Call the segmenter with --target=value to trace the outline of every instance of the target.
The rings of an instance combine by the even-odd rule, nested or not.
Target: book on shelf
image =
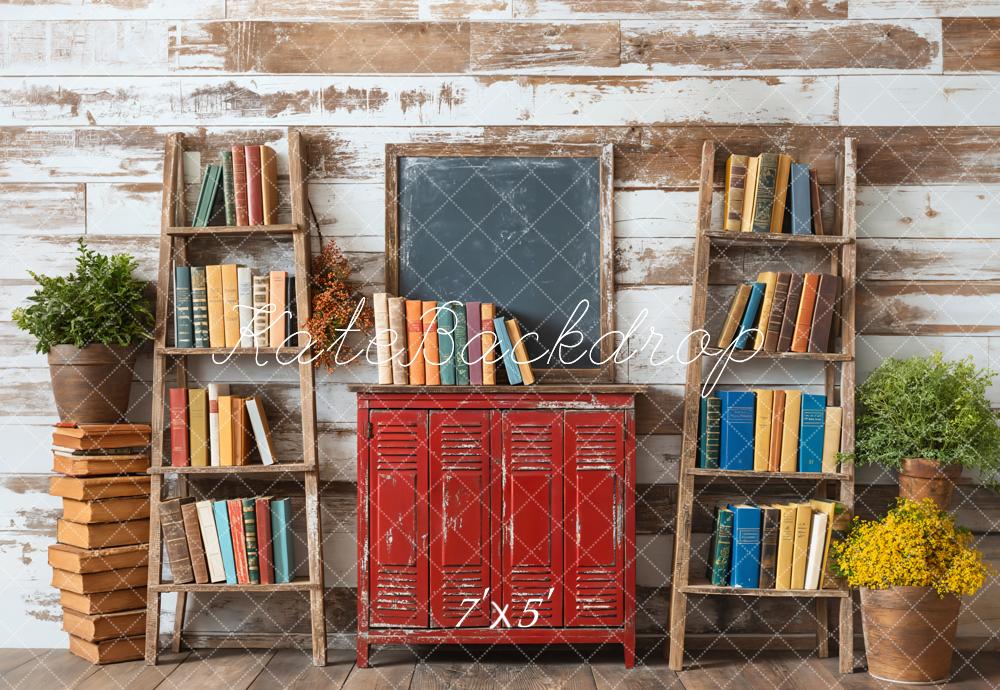
[[[270,497],[258,497],[254,499],[255,505],[258,555],[258,563],[260,580],[261,584],[274,584],[274,563],[273,556]]]
[[[719,506],[716,511],[716,517],[707,575],[710,583],[716,586],[726,586],[730,584],[733,530],[733,512],[728,507]]]
[[[250,584],[260,584],[259,554],[257,536],[256,509],[256,502],[254,498],[241,499],[243,514],[242,522],[244,533],[248,579]]]
[[[822,235],[821,200],[817,172],[807,164],[794,162],[788,154],[766,152],[755,156],[732,154],[727,160],[723,204],[723,230],[777,234]]]
[[[266,144],[259,147],[260,162],[261,212],[262,224],[268,225],[277,224],[279,198],[277,182],[277,159],[275,151]]]
[[[774,190],[771,211],[769,233],[778,234],[782,233],[785,219],[787,195],[790,175],[791,158],[786,154],[779,153],[776,160]]]
[[[761,506],[761,534],[759,587],[763,589],[775,589],[777,570],[777,558],[778,540],[780,527],[781,509],[777,506]]]
[[[169,390],[170,447],[171,465],[175,467],[184,467],[190,465],[188,426],[187,397],[187,389],[175,387]]]
[[[192,227],[207,227],[211,225],[221,225],[224,221],[224,203],[222,197],[222,166],[217,164],[208,164],[205,169],[196,205]]]
[[[187,546],[187,551],[194,581],[200,584],[209,583],[209,576],[205,548],[202,539],[198,515],[198,508],[193,498],[181,503],[180,509]]]
[[[793,352],[803,353],[808,351],[808,344],[819,279],[819,274],[808,273],[803,276],[802,291],[795,322],[790,349]]]
[[[290,583],[294,572],[294,540],[291,533],[291,502],[289,498],[271,499],[271,533],[272,553],[275,583]]]
[[[740,230],[743,232],[753,232],[753,217],[758,178],[760,160],[760,156],[748,156],[746,175],[744,186],[744,192],[743,205]]]
[[[716,345],[721,349],[728,348],[732,343],[742,322],[743,317],[751,292],[751,285],[747,283],[743,283],[737,287],[728,313],[718,340]]]
[[[782,431],[781,454],[779,472],[796,472],[798,468],[799,432],[801,409],[802,392],[798,390],[786,390]]]
[[[843,411],[842,407],[832,406],[825,409],[823,444],[822,458],[821,463],[822,471],[826,473],[836,473],[839,469],[838,455],[840,451]]]
[[[811,328],[809,334],[807,350],[811,352],[832,352],[831,342],[833,331],[833,318],[841,288],[842,280],[840,276],[829,274],[819,274],[819,280],[814,304]]]
[[[513,346],[504,317],[496,317],[494,320],[494,328],[500,347],[503,362],[508,381],[512,385],[518,385],[522,383],[521,373],[516,361]]]
[[[482,368],[483,385],[496,385],[496,364],[499,358],[496,335],[494,330],[495,308],[492,303],[482,302],[481,307],[481,316],[480,321],[482,332],[481,346],[483,357]]]
[[[820,499],[810,499],[810,505],[814,512],[824,515],[826,519],[823,525],[823,537],[819,548],[821,552],[821,561],[819,569],[819,576],[812,588],[819,588],[836,587],[838,578],[832,573],[829,561],[829,553],[834,537],[834,531],[838,518],[842,514],[846,517],[847,512],[845,507],[837,501]],[[810,563],[807,563],[807,587],[809,580]],[[849,519],[843,522],[849,524]]]
[[[254,344],[253,319],[254,315],[253,308],[253,278],[251,268],[243,266],[237,266],[237,313],[239,333],[239,347],[246,348],[252,348]]]
[[[254,395],[245,399],[245,404],[249,421],[253,431],[257,447],[264,465],[271,465],[275,463],[275,453],[267,416],[260,399]]]
[[[437,327],[437,301],[423,301],[421,305],[422,335],[424,352],[425,374],[425,381],[426,385],[436,386],[441,384],[440,367]]]
[[[796,504],[793,552],[792,550],[790,589],[804,589],[806,570],[808,560],[809,538],[813,512],[809,503]]]
[[[789,289],[785,304],[785,308],[777,346],[777,352],[786,352],[790,351],[803,285],[803,275],[795,273],[790,275]]]
[[[190,266],[191,278],[193,340],[193,346],[199,348],[209,347],[209,321],[207,297],[207,288],[206,267],[202,266]]]
[[[407,356],[406,365],[408,369],[408,382],[413,385],[425,385],[425,369],[423,349],[423,339],[422,302],[418,300],[404,300],[407,347]]]
[[[192,279],[190,267],[184,266],[174,266],[174,291],[173,295],[174,307],[174,340],[177,347],[194,347],[193,311],[192,294]]]
[[[765,283],[759,282],[754,282],[750,284],[750,292],[747,303],[746,309],[739,327],[739,332],[736,338],[735,348],[739,349],[743,349],[749,346],[751,338],[755,338],[753,330],[757,325],[759,313],[765,290]]]
[[[778,506],[778,528],[776,554],[775,579],[774,588],[780,590],[786,590],[791,589],[792,573],[792,559],[794,551],[797,508],[796,504],[783,504]]]
[[[225,217],[225,223],[228,227],[237,225],[234,172],[233,154],[231,150],[221,152],[222,179],[222,183]]]
[[[752,391],[755,397],[754,449],[753,460],[753,470],[758,471],[769,471],[769,460],[774,391],[767,389],[756,389]]]
[[[478,301],[465,302],[468,351],[467,357],[469,364],[469,384],[474,385],[482,385],[483,381],[482,352],[482,303]]]
[[[826,398],[822,395],[803,393],[801,397],[800,413],[798,471],[803,472],[821,472],[824,433]]]
[[[230,150],[233,168],[234,196],[234,208],[237,226],[249,226],[247,178],[245,149],[244,145],[233,145]]]
[[[455,343],[454,339],[455,319],[454,311],[449,303],[441,303],[438,309],[437,318],[437,326],[439,365],[439,372],[442,385],[456,385]]]
[[[721,391],[716,394],[720,400],[721,419],[720,428],[720,468],[726,470],[752,470],[754,461],[754,445],[755,400],[754,393],[747,391]]]
[[[243,504],[242,499],[230,499],[225,501],[227,508],[236,577],[238,584],[250,584],[247,545],[243,519]]]
[[[530,385],[535,382],[535,378],[529,355],[518,323],[515,318],[510,318],[505,321],[508,332],[513,349],[515,361],[519,370],[521,380],[524,385]]]
[[[210,348],[222,348],[226,346],[224,309],[223,302],[223,292],[222,265],[209,265],[205,267],[209,340]]]
[[[209,383],[207,389],[208,405],[210,461],[212,466],[221,466],[220,420],[219,401],[220,396],[229,396],[229,384]]]
[[[388,311],[388,294],[383,292],[373,294],[373,308],[378,374],[378,384],[393,384],[391,342],[394,335],[390,329]]]
[[[209,582],[213,583],[226,581],[226,576],[221,551],[221,547],[211,500],[203,500],[196,503],[197,518],[208,571]]]
[[[771,233],[771,225],[772,211],[775,204],[776,179],[778,171],[778,154],[772,153],[762,153],[758,158],[756,183],[754,192],[751,223],[751,231],[757,233]]]
[[[269,275],[252,275],[253,317],[252,321],[253,335],[253,346],[258,347],[269,347],[269,334],[268,329],[270,316],[269,309],[269,284],[270,280]]]
[[[286,275],[286,292],[285,330],[286,336],[292,347],[298,346],[298,328],[296,280],[294,275]]]
[[[223,314],[224,334],[224,347],[231,348],[240,347],[240,320],[239,297],[239,285],[238,272],[240,267],[235,264],[225,264],[221,265],[222,283]]]
[[[814,234],[820,236],[825,234],[822,217],[822,205],[818,175],[815,170],[810,169],[809,173],[810,185],[811,213],[812,229]]]
[[[209,445],[210,441],[208,425],[208,393],[206,389],[194,388],[187,390],[188,408],[189,442],[190,462],[191,466],[202,467],[209,465]]]
[[[390,335],[390,340],[392,379],[392,383],[396,385],[405,385],[409,383],[408,372],[406,365],[408,357],[408,349],[406,333],[405,299],[400,297],[389,297],[388,302],[388,319]],[[444,318],[443,314],[439,314],[439,320]]]
[[[246,175],[248,224],[252,226],[263,225],[264,221],[262,186],[262,170],[261,149],[260,145],[244,145]]]
[[[780,335],[792,274],[785,272],[778,272],[776,275],[773,300],[769,310],[769,314],[763,348],[767,352],[777,352]]]
[[[194,572],[190,556],[182,510],[182,505],[194,502],[194,498],[174,498],[160,502],[160,519],[163,541],[173,581],[176,585],[194,582]]]
[[[754,338],[754,342],[753,349],[760,350],[764,348],[765,341],[771,318],[771,313],[775,297],[776,288],[778,273],[771,271],[766,271],[758,274],[757,282],[764,284],[764,292],[761,301],[760,312],[756,326],[758,330]]]
[[[247,466],[250,448],[249,441],[249,426],[248,415],[244,398],[239,396],[231,396],[231,403],[232,421],[231,425],[232,441],[232,450],[233,454],[232,461],[232,466]]]
[[[453,332],[454,344],[454,354],[456,374],[456,385],[470,385],[470,374],[467,321],[465,305],[461,302],[451,301],[455,318],[455,327]]]
[[[718,469],[720,460],[720,441],[721,401],[717,396],[700,397],[699,427],[698,468]]]
[[[286,339],[285,326],[285,314],[287,307],[286,299],[287,271],[270,271],[269,276],[269,297],[272,310],[270,315],[268,332],[270,347],[281,347]]]
[[[760,563],[761,509],[756,506],[740,504],[729,506],[733,513],[732,565],[731,586],[738,588],[755,588],[759,586]]]
[[[812,205],[809,166],[802,164],[796,163],[791,165],[791,175],[789,185],[791,216],[791,235],[813,235],[812,222]]]
[[[220,394],[218,399],[219,449],[219,464],[226,467],[234,465],[233,432],[232,428],[233,416],[233,396]]]
[[[228,504],[225,500],[211,502],[220,550],[220,555],[227,584],[237,584],[237,578],[232,534],[230,527]]]
[[[723,213],[723,229],[727,231],[740,231],[742,226],[743,208],[748,161],[749,156],[734,154],[729,156],[726,163],[725,174]]]
[[[772,411],[770,437],[768,456],[768,472],[780,472],[781,462],[781,452],[786,394],[785,390],[774,390],[772,400]]]
[[[822,512],[813,512],[811,516],[811,524],[804,584],[804,589],[818,589],[821,575],[821,567],[823,563],[826,532],[827,515]]]

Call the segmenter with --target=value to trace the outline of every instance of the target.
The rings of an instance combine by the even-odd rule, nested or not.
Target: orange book
[[[409,380],[410,385],[425,385],[425,365],[423,347],[423,340],[424,328],[421,316],[423,303],[418,300],[405,300],[405,314],[407,337]]]
[[[277,213],[278,205],[277,168],[276,155],[274,150],[268,146],[260,145],[260,158],[261,168],[260,177],[263,218],[263,225],[277,224],[278,217]]]
[[[232,395],[231,402],[232,465],[237,466],[246,465],[249,452],[249,437],[248,430],[249,426],[248,415],[244,398]]]
[[[269,334],[269,347],[280,347],[285,339],[286,284],[286,271],[271,271],[269,275],[270,283],[269,287],[270,303],[273,309],[270,315]]]
[[[436,311],[437,303],[433,301],[423,301],[422,306],[422,317],[424,340],[425,379],[427,385],[440,385],[440,371],[438,343],[436,320]]]
[[[495,373],[496,363],[500,359],[499,350],[496,346],[497,339],[494,330],[495,306],[491,303],[482,303],[481,308],[482,334],[482,345],[483,359],[482,363],[483,375],[483,385],[496,385]]]
[[[240,324],[238,286],[238,266],[234,264],[225,264],[221,265],[222,283],[224,342],[226,348],[238,347],[240,343]]]
[[[819,281],[819,274],[809,273],[804,275],[802,291],[797,313],[794,331],[792,336],[791,351],[803,353],[808,351],[808,345],[812,319]]]
[[[769,452],[768,457],[768,471],[775,472],[779,471],[780,467],[782,432],[784,420],[785,390],[775,390],[773,394],[771,431]]]

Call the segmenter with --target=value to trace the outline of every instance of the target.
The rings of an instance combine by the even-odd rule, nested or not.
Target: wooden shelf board
[[[733,352],[744,356],[739,360],[731,360],[735,363],[741,363],[741,361],[749,361],[753,359],[770,360],[792,360],[838,362],[853,361],[853,355],[844,353],[816,353],[808,352],[804,353],[790,352],[769,352],[762,350],[753,351],[749,350],[734,350]],[[719,348],[705,348],[705,355],[720,355],[724,351]],[[745,358],[753,353],[752,359]]]
[[[221,226],[195,227],[173,226],[165,229],[165,234],[176,236],[203,236],[247,234],[282,235],[296,233],[302,231],[298,224],[274,224],[272,225],[238,226]]]
[[[727,470],[703,468],[691,468],[686,471],[693,476],[706,477],[749,478],[774,479],[807,480],[821,480],[842,481],[850,479],[849,475],[842,473],[804,472],[779,472],[744,470]]]
[[[714,243],[721,244],[758,245],[776,245],[780,246],[786,244],[826,246],[838,246],[852,243],[854,239],[848,236],[832,235],[794,235],[788,234],[750,233],[719,231],[708,231],[703,234]]]
[[[205,475],[250,474],[272,474],[315,471],[316,467],[305,463],[277,463],[272,465],[256,465],[256,464],[237,466],[198,466],[176,467],[172,466],[150,467],[148,471],[151,474],[172,474]]]
[[[348,391],[359,393],[382,394],[412,394],[431,393],[436,395],[445,394],[468,394],[472,393],[485,394],[550,394],[557,393],[578,394],[599,393],[622,394],[640,394],[646,390],[646,386],[631,384],[551,384],[474,386],[470,385],[454,386],[401,385],[383,384],[348,384]]]
[[[210,355],[238,355],[242,356],[258,354],[273,355],[278,352],[279,348],[270,347],[248,348],[192,348],[164,347],[155,349],[157,353],[169,356]],[[288,346],[279,349],[283,355],[296,356],[303,346]]]
[[[738,588],[726,586],[718,586],[707,584],[689,584],[680,588],[685,594],[708,595],[741,596],[770,597],[830,598],[845,598],[851,595],[849,591],[840,589],[794,590],[761,589],[751,588]]]
[[[245,593],[262,592],[297,591],[310,591],[321,587],[320,583],[312,583],[306,578],[298,578],[288,583],[266,584],[243,584],[209,583],[200,584],[196,583],[176,584],[168,582],[150,586],[148,590],[156,592],[241,592]]]

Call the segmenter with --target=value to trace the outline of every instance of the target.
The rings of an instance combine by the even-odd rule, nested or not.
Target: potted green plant
[[[28,299],[29,305],[14,310],[12,316],[17,326],[37,338],[36,351],[48,355],[53,392],[60,418],[81,423],[116,422],[123,418],[128,408],[132,373],[138,345],[152,337],[153,316],[150,303],[144,293],[146,283],[133,277],[137,263],[130,254],[103,255],[89,249],[82,238],[78,242],[75,271],[66,276],[53,277],[30,273],[40,287]]]
[[[925,683],[944,682],[949,678],[961,595],[973,595],[983,586],[990,569],[984,564],[982,553],[973,547],[971,532],[955,525],[954,518],[938,508],[932,500],[912,501],[902,497],[883,519],[871,521],[854,520],[846,537],[832,545],[833,568],[851,587],[860,588],[863,630],[869,673],[877,678],[897,682]]]
[[[930,496],[942,509],[948,509],[955,481],[964,468],[977,469],[984,484],[996,486],[1000,464],[1000,430],[997,413],[992,410],[986,392],[995,372],[976,367],[970,358],[947,362],[939,352],[929,356],[885,360],[858,389],[857,439],[853,459],[859,464],[876,464],[899,471],[900,496],[917,499]]]

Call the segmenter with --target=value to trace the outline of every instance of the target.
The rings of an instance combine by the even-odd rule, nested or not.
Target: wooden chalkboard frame
[[[539,383],[582,383],[614,382],[615,373],[613,355],[616,344],[608,335],[614,329],[614,284],[613,261],[614,240],[613,191],[614,169],[613,144],[575,144],[571,145],[527,144],[488,145],[476,143],[409,143],[405,144],[387,144],[385,150],[385,222],[386,226],[385,249],[385,271],[386,291],[391,295],[398,295],[399,287],[398,179],[399,159],[407,157],[539,157],[562,158],[597,158],[599,162],[600,251],[599,262],[599,322],[602,366],[593,368],[536,368],[535,373]]]

